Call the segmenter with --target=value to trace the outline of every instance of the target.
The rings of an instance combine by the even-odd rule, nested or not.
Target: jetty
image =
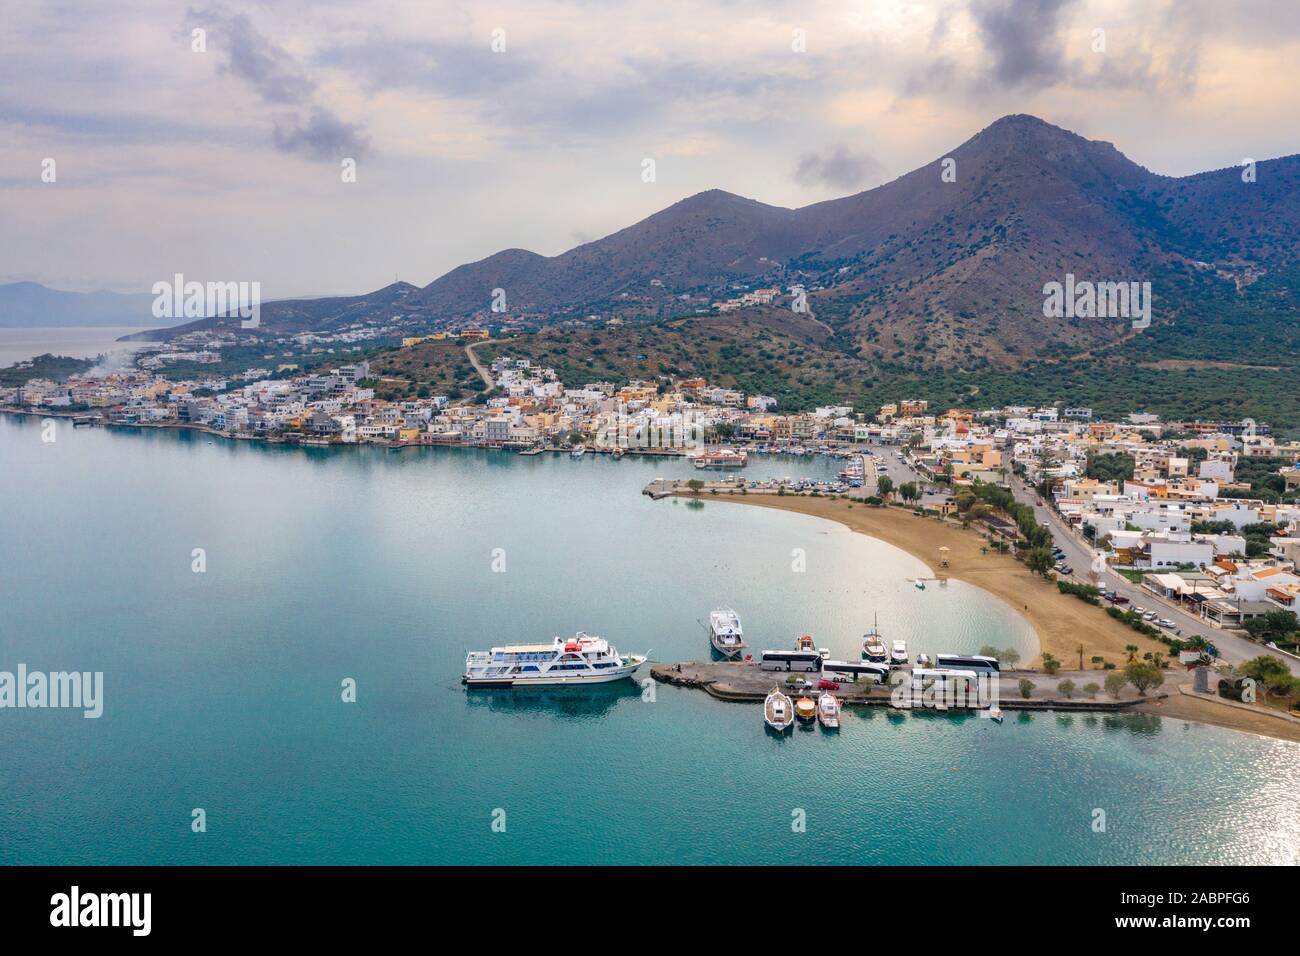
[[[787,686],[787,679],[792,676],[810,681],[815,695],[817,682],[824,676],[820,672],[794,673],[762,670],[758,662],[708,661],[654,664],[650,675],[657,682],[702,690],[718,700],[745,703],[762,703],[774,685],[797,694]],[[1137,705],[1165,698],[1168,694],[1160,693],[1120,700],[1104,700],[1074,697],[1068,699],[1055,691],[1055,679],[1036,671],[1016,671],[1002,674],[999,685],[998,705],[1004,710],[1083,712],[1124,712]],[[853,707],[892,707],[892,687],[865,680],[855,682],[838,680],[839,688],[834,692],[842,704]],[[1020,678],[1035,679],[1035,696],[1027,699],[1021,696],[1018,685]],[[1078,678],[1078,674],[1061,672],[1059,679]],[[910,685],[910,668],[900,670]],[[958,708],[952,710],[972,711],[976,708]],[[1092,676],[1102,672],[1083,672]]]

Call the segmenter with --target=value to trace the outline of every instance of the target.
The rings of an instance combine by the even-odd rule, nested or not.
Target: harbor
[[[807,690],[815,693],[823,674],[790,675],[763,670],[758,662],[690,661],[652,665],[650,675],[656,682],[700,690],[719,700],[741,703],[762,703],[775,685],[789,690],[788,678],[803,679],[812,685]],[[1167,697],[1163,692],[1129,699],[1109,700],[1078,697],[1066,698],[1057,688],[1061,682],[1072,679],[1078,687],[1097,679],[1098,672],[1061,672],[1051,679],[1040,673],[1023,671],[1003,674],[999,682],[999,705],[1003,710],[1083,712],[1118,712]],[[834,692],[842,704],[851,707],[892,707],[894,688],[872,681],[838,681]],[[1032,678],[1036,686],[1033,699],[1021,699],[1018,684],[1021,678]],[[905,682],[910,682],[910,669],[898,669]],[[948,708],[973,712],[978,708]]]

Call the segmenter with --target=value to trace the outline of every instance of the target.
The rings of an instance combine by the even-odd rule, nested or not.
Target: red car
[[[839,683],[831,680],[821,679],[819,681],[818,688],[822,690],[838,690],[840,686]]]

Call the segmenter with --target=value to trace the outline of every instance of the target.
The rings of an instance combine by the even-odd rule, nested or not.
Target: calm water
[[[120,336],[145,330],[131,327],[67,327],[63,328],[0,328],[0,368],[47,353],[77,358],[92,358],[99,355],[120,355],[137,349],[141,343],[136,342],[126,343],[116,341]]]
[[[981,591],[956,584],[917,591],[907,579],[925,568],[906,554],[816,519],[707,500],[701,509],[638,495],[649,477],[690,468],[672,464],[445,450],[302,450],[235,445],[197,435],[60,429],[56,443],[41,443],[39,421],[0,417],[0,669],[104,671],[105,716],[91,721],[72,711],[0,709],[0,863],[707,862],[990,863],[1298,862],[1300,849],[1300,747],[1162,718],[985,720],[848,714],[838,735],[800,729],[787,741],[766,735],[757,706],[718,703],[700,693],[659,686],[651,703],[635,685],[567,691],[467,694],[457,682],[466,649],[587,629],[660,660],[699,657],[708,648],[699,622],[717,602],[737,607],[755,646],[786,646],[803,631],[838,654],[852,655],[874,609],[887,638],[904,637],[913,651],[1016,645],[1029,657],[1034,637],[1020,617]],[[826,473],[831,464],[760,461],[749,474]],[[356,678],[358,703],[340,702],[340,681]],[[207,833],[190,832],[193,807],[207,811]],[[191,572],[192,549],[206,549],[207,573]],[[1107,833],[1092,832],[1093,808],[1106,810]],[[791,571],[793,549],[804,550],[807,572]],[[804,811],[807,832],[792,832],[792,811]],[[495,810],[505,811],[505,833],[491,831]],[[503,549],[505,572],[493,573],[493,549]]]

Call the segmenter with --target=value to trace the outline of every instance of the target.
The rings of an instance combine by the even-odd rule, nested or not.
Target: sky
[[[457,265],[515,246],[550,256],[618,230],[697,192],[717,188],[791,208],[871,188],[944,155],[1004,114],[1028,113],[1115,147],[1156,173],[1181,175],[1300,152],[1295,63],[1300,62],[1300,4],[1292,0],[1121,0],[852,0],[805,3],[650,0],[488,0],[484,2],[329,0],[202,3],[120,0],[109,3],[0,1],[0,282],[34,280],[62,290],[144,292],[159,280],[259,281],[263,297],[364,293],[399,279],[423,286]]]

